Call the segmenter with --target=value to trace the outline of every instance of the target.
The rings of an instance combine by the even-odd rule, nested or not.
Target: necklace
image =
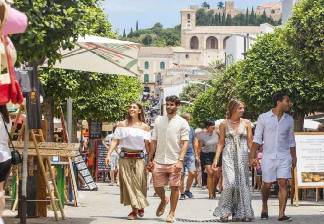
[[[233,124],[237,124],[241,121],[234,121],[234,122],[231,120],[229,121]]]

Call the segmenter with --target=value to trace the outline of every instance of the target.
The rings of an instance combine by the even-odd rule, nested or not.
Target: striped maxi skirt
[[[129,158],[125,159],[126,158],[119,158],[119,169],[120,191],[120,202],[126,206],[130,205],[134,208],[141,209],[146,207],[149,205],[147,199],[147,175],[146,170],[145,163],[144,159]]]

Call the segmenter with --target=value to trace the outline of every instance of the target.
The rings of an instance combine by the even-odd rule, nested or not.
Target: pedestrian
[[[207,176],[207,187],[208,191],[209,199],[213,199],[216,198],[216,193],[215,178],[219,179],[220,175],[220,171],[212,169],[213,160],[215,156],[216,152],[216,147],[218,143],[219,139],[218,135],[215,131],[215,121],[211,120],[207,120],[205,123],[205,131],[201,133],[198,137],[199,144],[198,144],[201,152],[200,154],[200,158],[202,167],[206,170]],[[221,162],[219,162],[218,166],[221,166]]]
[[[180,200],[184,200],[186,197],[191,198],[193,198],[193,194],[190,190],[192,186],[194,179],[196,175],[196,160],[197,156],[199,158],[195,148],[194,149],[196,139],[195,137],[195,133],[194,129],[190,126],[189,137],[189,146],[186,154],[184,158],[184,164],[181,182],[181,186],[180,189],[181,193]],[[189,123],[190,123],[191,116],[189,113],[185,113],[181,116]],[[185,177],[186,171],[188,171],[188,175],[186,183],[186,188],[184,187]]]
[[[221,152],[222,154],[222,162],[223,180],[224,186],[218,206],[214,212],[214,216],[219,217],[221,222],[227,222],[232,215],[232,221],[252,221],[254,217],[254,214],[251,203],[251,197],[249,179],[249,148],[251,147],[253,138],[252,135],[252,127],[250,122],[242,118],[245,108],[243,102],[233,99],[228,103],[227,119],[220,124],[220,137],[216,155],[213,164],[213,169],[220,169],[217,165],[220,159]]]
[[[286,93],[280,92],[276,92],[272,98],[274,107],[268,112],[261,114],[258,119],[253,142],[253,146],[251,150],[250,164],[254,166],[257,164],[256,153],[259,147],[263,144],[263,153],[261,169],[262,169],[262,180],[263,182],[261,190],[262,194],[262,206],[261,219],[268,220],[268,207],[267,203],[269,196],[271,184],[277,181],[279,186],[279,221],[292,221],[291,217],[285,215],[285,210],[288,197],[288,181],[292,175],[291,170],[295,168],[297,162],[296,153],[296,146],[294,134],[294,120],[288,113],[291,107],[290,97]]]
[[[147,177],[144,156],[145,158],[144,150],[149,151],[150,131],[149,126],[145,123],[143,106],[137,103],[133,103],[129,106],[127,119],[118,123],[117,127],[113,135],[113,139],[105,160],[107,167],[108,165],[113,151],[120,147],[119,169],[120,195],[120,202],[126,206],[130,205],[132,209],[131,213],[128,215],[128,219],[133,220],[138,217],[144,217],[144,208],[148,206],[147,195]]]
[[[195,177],[193,187],[197,187],[202,188],[202,168],[200,158],[199,144],[198,137],[199,135],[202,131],[203,130],[199,128],[195,130],[195,135],[196,141],[194,143],[194,148],[196,152],[195,159],[196,174]]]
[[[4,188],[6,179],[8,176],[10,172],[11,168],[11,151],[8,145],[9,135],[10,134],[6,131],[11,129],[11,124],[8,110],[7,109],[6,105],[0,105],[0,111],[1,115],[0,122],[0,223],[4,223],[2,219],[2,213],[5,207],[5,193]]]
[[[190,128],[188,122],[177,114],[181,102],[177,96],[170,96],[166,98],[166,110],[167,114],[156,118],[152,136],[151,147],[149,154],[149,160],[148,169],[152,170],[153,176],[153,183],[155,191],[161,200],[156,212],[156,216],[163,216],[167,204],[171,201],[171,207],[166,222],[174,222],[176,209],[179,198],[179,189],[181,182],[181,172],[183,168],[184,159],[188,146]],[[164,188],[169,183],[171,191],[170,201],[166,196]],[[155,156],[153,162],[153,154]]]
[[[116,149],[112,151],[109,163],[109,165],[110,171],[109,169],[110,181],[111,179],[109,186],[115,186],[113,185],[119,186],[118,175],[119,177],[119,171],[118,173],[119,167],[119,159],[120,147],[116,147]],[[111,134],[106,137],[107,141],[104,144],[108,151],[111,146],[113,135],[114,134]],[[114,133],[117,127],[118,126],[114,126],[112,131],[114,131],[111,133]]]

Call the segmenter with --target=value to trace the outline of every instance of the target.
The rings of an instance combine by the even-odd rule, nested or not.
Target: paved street
[[[129,212],[129,207],[125,207],[119,204],[119,192],[117,187],[106,186],[108,184],[99,184],[99,191],[95,192],[80,192],[81,207],[76,208],[67,206],[65,209],[67,219],[58,223],[93,224],[102,224],[107,223],[111,224],[136,223],[165,223],[166,214],[161,218],[155,218],[155,210],[159,202],[157,198],[152,197],[153,194],[152,187],[149,191],[149,199],[150,205],[146,210],[145,218],[134,221],[129,221],[125,218]],[[196,188],[193,189],[195,199],[188,199],[184,201],[179,201],[177,213],[177,217],[181,219],[205,220],[214,219],[212,212],[214,208],[217,204],[219,200],[207,200],[207,192]],[[293,206],[288,206],[287,210],[288,210],[287,214],[292,215],[294,219],[294,223],[299,223],[320,224],[324,223],[324,202],[322,201],[320,205],[310,202],[304,203],[304,206],[297,207]],[[259,217],[261,206],[259,193],[255,193],[253,196],[253,205],[257,217],[254,223],[277,223],[275,214],[277,214],[278,204],[277,200],[271,199],[269,203],[270,215],[271,217],[269,221],[260,221]],[[48,223],[46,224],[56,223],[53,218],[53,214],[49,212],[50,217],[46,219],[29,219],[27,223]],[[18,219],[11,218],[6,220],[6,223],[11,224],[18,223]],[[13,216],[16,214],[6,211],[5,215]],[[184,223],[179,221],[178,221],[175,223]]]

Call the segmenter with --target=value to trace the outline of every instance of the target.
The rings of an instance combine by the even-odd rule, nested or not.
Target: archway
[[[206,43],[206,49],[218,49],[218,39],[216,38],[217,37],[211,36],[207,38]]]
[[[199,40],[197,36],[193,36],[190,41],[190,48],[193,49],[199,49]]]
[[[225,51],[226,47],[226,41],[228,40],[230,36],[228,36],[224,38],[223,41],[223,48]]]

